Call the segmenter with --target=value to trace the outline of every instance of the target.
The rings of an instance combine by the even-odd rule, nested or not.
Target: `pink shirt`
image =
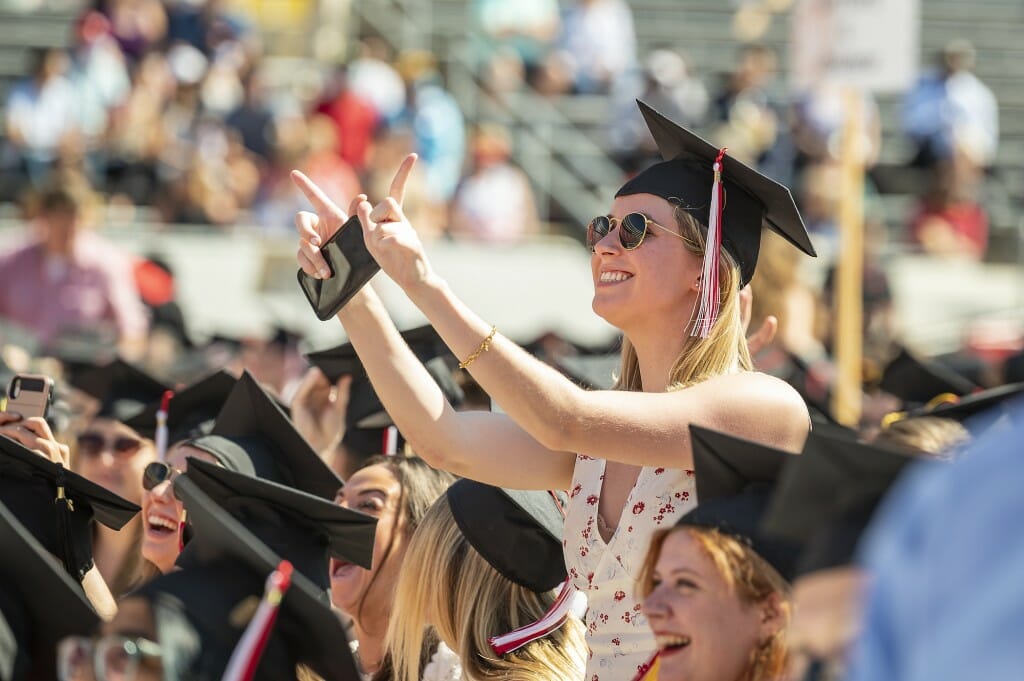
[[[43,344],[48,345],[64,332],[83,328],[98,332],[113,331],[120,339],[144,336],[147,330],[147,319],[132,273],[131,258],[95,234],[86,232],[77,235],[72,259],[46,256],[38,241],[19,247],[0,256],[0,318],[19,324],[36,333]]]

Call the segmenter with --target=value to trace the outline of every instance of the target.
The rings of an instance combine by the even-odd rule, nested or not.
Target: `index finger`
[[[330,214],[338,216],[343,223],[347,218],[347,215],[324,193],[322,189],[307,176],[299,170],[292,170],[291,177],[293,182],[307,198],[312,204],[319,214]]]
[[[405,190],[408,178],[419,156],[414,153],[410,153],[403,161],[398,170],[391,184],[389,192],[389,196],[395,199],[400,206],[403,202]]]

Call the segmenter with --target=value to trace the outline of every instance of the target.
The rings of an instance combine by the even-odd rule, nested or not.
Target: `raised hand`
[[[319,368],[311,367],[303,378],[293,398],[291,405],[292,420],[299,431],[314,448],[318,452],[325,456],[329,453],[341,442],[345,432],[345,418],[350,395],[351,376],[343,376],[333,386]]]
[[[24,446],[51,461],[68,467],[70,458],[68,446],[57,442],[49,426],[43,418],[39,417],[24,418],[19,414],[12,412],[0,412],[0,434],[18,442]]]

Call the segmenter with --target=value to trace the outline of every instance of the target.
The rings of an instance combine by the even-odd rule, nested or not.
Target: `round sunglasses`
[[[152,490],[157,486],[166,481],[172,481],[183,472],[163,462],[150,462],[145,468],[143,472],[142,481],[143,488],[148,491]]]
[[[161,658],[162,653],[159,644],[145,638],[116,635],[109,635],[98,639],[82,636],[70,636],[61,640],[57,647],[57,656],[58,678],[62,681],[70,681],[89,677],[87,671],[91,668],[95,681],[131,681],[136,678],[141,665],[154,663],[147,661]]]
[[[144,441],[139,438],[126,435],[119,435],[110,439],[98,432],[84,432],[77,436],[77,452],[88,457],[98,457],[103,451],[109,451],[119,457],[129,457],[137,453],[142,446]]]
[[[597,244],[614,229],[618,227],[619,242],[625,250],[634,250],[642,244],[648,232],[648,226],[653,226],[680,239],[685,239],[680,234],[655,222],[642,213],[632,212],[619,219],[608,216],[597,216],[589,224],[587,230],[587,245],[590,251],[594,251]]]

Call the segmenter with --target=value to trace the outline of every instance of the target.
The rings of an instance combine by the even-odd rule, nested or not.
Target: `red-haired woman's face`
[[[383,600],[390,599],[393,584],[387,576],[378,574],[387,557],[387,574],[396,573],[406,545],[405,521],[400,507],[402,488],[395,474],[385,465],[378,464],[361,469],[351,476],[336,497],[336,503],[343,507],[378,517],[373,554],[373,565],[370,571],[348,562],[331,558],[331,601],[349,616],[358,617],[361,603],[367,612],[381,613],[381,607],[390,611],[390,603]],[[375,581],[378,585],[369,596],[370,587]],[[383,599],[380,603],[370,602],[377,597]]]
[[[778,625],[760,604],[744,603],[699,541],[688,531],[678,530],[671,533],[665,540],[653,571],[652,590],[641,604],[650,627],[657,639],[661,661],[659,678],[668,681],[738,681],[747,670],[761,643],[768,640]]]

